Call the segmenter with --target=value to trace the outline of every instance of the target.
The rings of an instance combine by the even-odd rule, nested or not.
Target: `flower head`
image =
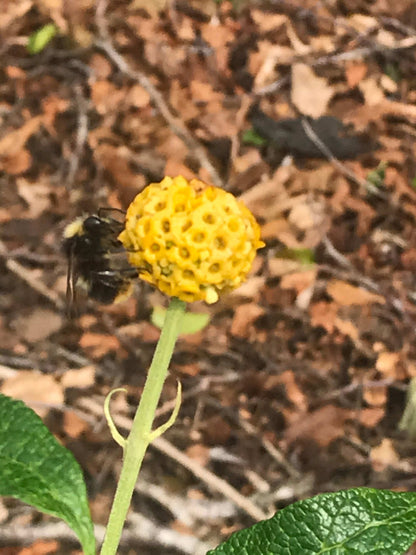
[[[248,209],[230,193],[195,179],[188,181],[181,176],[173,178],[166,177],[159,183],[152,183],[136,196],[127,211],[125,228],[118,237],[129,253],[129,263],[138,268],[140,277],[167,294],[188,302],[203,300],[209,303],[216,302],[220,293],[234,289],[244,281],[249,271],[258,248],[265,245],[260,239],[260,229],[254,217]]]

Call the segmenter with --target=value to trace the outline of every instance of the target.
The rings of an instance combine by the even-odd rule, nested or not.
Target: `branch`
[[[225,184],[215,168],[208,158],[204,148],[200,143],[190,132],[179,117],[175,116],[162,95],[152,83],[146,75],[139,71],[132,68],[123,57],[115,48],[112,42],[108,29],[105,13],[107,6],[107,0],[98,0],[96,10],[96,22],[100,37],[95,43],[97,47],[104,51],[117,68],[128,77],[142,86],[149,94],[154,104],[161,114],[171,129],[185,144],[197,158],[200,164],[209,174],[213,184],[224,189]]]
[[[0,257],[5,258],[6,260],[5,264],[8,270],[12,272],[30,286],[31,288],[50,302],[60,311],[64,309],[65,305],[60,295],[48,287],[40,280],[32,274],[34,273],[18,262],[8,257],[7,249],[4,243],[0,240]]]
[[[202,481],[211,489],[230,499],[234,504],[255,520],[263,520],[270,517],[254,503],[248,498],[241,494],[227,482],[217,476],[212,472],[206,469],[174,446],[164,438],[158,438],[153,441],[150,447],[158,450],[174,460],[179,464],[186,468]],[[98,416],[102,415],[102,407],[98,402],[89,398],[87,402],[82,401],[82,408],[90,411]],[[115,423],[119,429],[131,430],[131,419],[119,414],[114,414],[113,417]]]
[[[344,164],[337,159],[325,143],[320,139],[311,126],[306,118],[302,118],[301,122],[305,133],[308,137],[336,169],[345,176],[373,195],[385,199],[386,197],[376,186],[367,180],[360,179]]]

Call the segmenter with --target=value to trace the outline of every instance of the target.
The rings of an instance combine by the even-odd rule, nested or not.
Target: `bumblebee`
[[[123,212],[112,209],[100,209],[97,214],[78,218],[68,225],[64,231],[63,249],[68,259],[67,288],[67,296],[68,306],[72,305],[76,297],[76,289],[79,287],[85,290],[88,297],[104,304],[111,304],[127,299],[132,293],[135,280],[138,276],[138,270],[129,265],[126,250],[117,238],[125,225],[110,214],[113,213],[124,214]]]

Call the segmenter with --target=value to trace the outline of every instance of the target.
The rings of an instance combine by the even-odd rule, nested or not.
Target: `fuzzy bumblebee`
[[[117,237],[125,225],[110,214],[114,213],[120,215],[119,211],[108,209],[101,209],[97,214],[79,218],[68,224],[64,231],[64,237],[63,248],[68,260],[67,289],[67,301],[70,308],[73,304],[76,296],[77,287],[86,291],[87,296],[104,304],[117,303],[131,296],[138,273],[137,269],[129,265],[126,251]]]
[[[127,251],[130,265],[138,269],[140,278],[154,285],[163,292],[187,302],[202,300],[210,304],[216,302],[221,294],[237,287],[245,280],[258,249],[265,245],[260,239],[260,229],[254,217],[248,209],[230,193],[216,187],[210,186],[196,179],[189,181],[180,176],[174,178],[166,177],[159,183],[152,183],[137,195],[127,210],[125,227],[118,237]]]

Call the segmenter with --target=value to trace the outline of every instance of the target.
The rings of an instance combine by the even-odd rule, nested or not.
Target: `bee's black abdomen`
[[[86,290],[89,297],[105,304],[110,304],[128,297],[132,292],[134,280],[138,275],[138,271],[129,265],[126,252],[118,237],[123,228],[123,224],[112,217],[102,217],[98,215],[92,215],[82,220],[76,220],[67,227],[66,236],[63,247],[69,261],[67,296],[70,300],[74,298],[75,288],[77,284]]]
[[[90,298],[92,298],[104,304],[111,304],[116,301],[119,297],[124,295],[130,287],[131,280],[138,277],[138,272],[134,268],[129,268],[123,271],[121,270],[113,270],[107,269],[100,271],[92,271],[90,274],[90,285],[88,294]]]
[[[88,296],[93,299],[103,304],[111,304],[114,302],[120,291],[120,285],[118,282],[108,283],[104,283],[99,280],[94,279],[90,281],[90,286],[88,292]]]

